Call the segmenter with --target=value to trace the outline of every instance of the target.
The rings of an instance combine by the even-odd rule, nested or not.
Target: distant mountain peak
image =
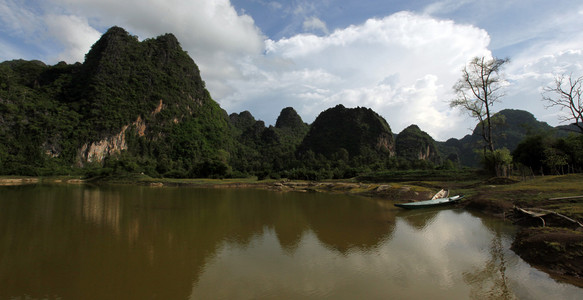
[[[430,135],[423,131],[416,125],[412,124],[399,133],[395,139],[395,144],[397,156],[403,157],[412,160],[427,160],[436,163],[440,163],[440,158],[435,141],[433,139]]]
[[[306,127],[306,125],[296,111],[291,107],[285,107],[281,112],[276,122],[275,127],[280,129],[285,128],[299,128]]]
[[[414,124],[410,125],[402,131],[407,131],[412,130],[417,131],[421,131],[421,129],[417,126],[419,125]]]
[[[329,157],[340,151],[348,151],[350,157],[360,155],[364,151],[369,150],[378,154],[389,155],[394,155],[394,145],[393,134],[386,120],[371,109],[362,107],[352,108],[346,108],[340,104],[322,112],[312,124],[309,131],[300,148],[300,151],[306,151],[311,150],[315,153],[320,153]]]

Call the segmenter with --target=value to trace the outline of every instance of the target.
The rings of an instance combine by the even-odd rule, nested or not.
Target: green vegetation
[[[230,137],[230,129],[226,114],[211,98],[200,76],[198,67],[182,49],[174,36],[169,34],[140,42],[121,28],[113,27],[92,47],[83,64],[47,66],[39,62],[13,61],[0,64],[0,77],[2,81],[0,92],[0,136],[3,141],[0,145],[0,168],[4,174],[38,175],[84,173],[90,175],[105,176],[122,172],[143,172],[153,176],[169,175],[178,176],[220,175],[226,173],[224,166],[226,159],[223,153],[233,147]],[[88,153],[82,153],[83,145],[90,145],[120,134],[125,126],[131,128],[123,134],[127,147],[118,138],[117,145],[107,145],[128,150],[106,152],[104,160],[91,159]]]
[[[422,130],[416,125],[411,125],[406,128],[396,137],[395,142],[396,152],[397,156],[405,158],[411,161],[420,160],[426,160],[436,164],[440,163],[441,159],[436,146],[435,142],[432,137]]]
[[[507,177],[510,173],[513,159],[510,152],[507,148],[503,148],[492,151],[483,152],[482,163],[484,167],[490,174],[494,174],[500,177]]]
[[[552,136],[561,137],[565,136],[565,132],[560,130],[555,129],[546,123],[538,121],[531,113],[520,110],[505,109],[497,113],[492,116],[492,126],[493,135],[496,139],[495,149],[507,148],[512,152],[523,139],[530,136],[541,134],[546,134]],[[483,151],[486,145],[480,134],[481,130],[481,126],[477,124],[471,135],[467,135],[461,139],[451,139],[445,142],[438,142],[437,145],[441,153],[445,157],[450,157],[459,158],[460,164],[472,167],[478,167],[482,161],[483,155]]]
[[[422,181],[437,181],[442,182],[467,181],[468,178],[474,178],[477,180],[483,180],[487,178],[487,175],[482,172],[472,169],[465,168],[463,169],[448,170],[438,169],[416,170],[399,170],[375,172],[361,175],[357,177],[358,180],[368,182],[404,182],[413,181],[417,182]]]
[[[569,173],[579,173],[583,172],[583,135],[579,134],[571,134],[566,137],[558,138],[545,134],[534,135],[529,136],[519,143],[513,153],[514,160],[522,169],[522,174],[539,175],[543,175],[547,174],[558,175]]]
[[[275,126],[267,126],[247,111],[227,115],[211,97],[197,67],[172,34],[142,41],[118,27],[112,27],[93,46],[82,64],[69,65],[63,62],[50,67],[39,61],[14,60],[0,63],[0,175],[52,176],[59,175],[72,175],[90,178],[122,178],[131,174],[143,174],[153,178],[282,178],[310,180],[360,178],[367,181],[439,179],[456,180],[476,172],[465,167],[478,168],[480,160],[488,175],[508,176],[516,173],[524,176],[581,172],[583,165],[583,141],[580,135],[566,135],[537,120],[529,112],[505,109],[489,118],[496,149],[490,153],[482,151],[486,145],[481,135],[483,124],[478,124],[472,135],[438,143],[414,124],[394,136],[386,120],[369,108],[347,108],[341,105],[323,111],[312,124],[306,124],[292,107],[283,108]]]
[[[336,155],[343,154],[339,152],[348,152],[349,158],[357,156],[376,155],[390,155],[394,154],[394,143],[391,129],[385,120],[370,109],[360,108],[349,109],[340,104],[321,113],[311,126],[310,130],[304,139],[299,149],[300,155],[311,150],[316,154],[321,154],[327,158],[331,158]]]

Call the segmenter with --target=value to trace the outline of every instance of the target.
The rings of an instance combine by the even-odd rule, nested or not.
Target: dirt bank
[[[532,228],[521,228],[512,245],[512,250],[519,254],[525,261],[559,279],[583,288],[583,232],[564,228],[554,228],[550,227]]]
[[[512,250],[531,265],[544,271],[556,278],[578,286],[583,287],[583,227],[579,225],[583,220],[583,197],[577,197],[583,194],[581,188],[582,174],[561,176],[548,176],[522,181],[490,181],[474,187],[469,191],[472,195],[464,204],[467,209],[478,210],[504,219],[517,225],[520,229],[513,243]],[[515,208],[521,208],[531,213],[530,215],[519,211]]]
[[[29,184],[35,184],[39,182],[39,178],[0,178],[0,186],[11,186]]]

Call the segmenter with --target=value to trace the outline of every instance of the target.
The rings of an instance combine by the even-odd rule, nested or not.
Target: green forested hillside
[[[175,37],[169,34],[140,42],[120,27],[112,27],[92,47],[83,64],[68,65],[64,63],[48,66],[38,62],[15,61],[2,63],[0,70],[2,81],[0,93],[0,105],[3,142],[0,151],[3,174],[70,173],[73,166],[95,165],[116,168],[120,158],[113,162],[96,158],[99,151],[106,152],[105,158],[115,152],[124,162],[137,170],[146,171],[152,174],[171,172],[194,173],[208,160],[220,160],[219,150],[231,148],[230,131],[226,113],[213,101],[205,88],[197,66],[181,48]],[[127,150],[126,156],[120,151],[111,150]],[[83,153],[85,148],[89,149],[90,153]]]
[[[299,163],[295,155],[295,150],[304,137],[308,129],[308,125],[303,122],[301,118],[293,108],[289,107],[283,109],[278,118],[275,126],[266,127],[263,121],[257,120],[247,111],[241,112],[240,114],[234,113],[229,116],[233,129],[234,137],[237,143],[237,146],[233,153],[231,161],[234,169],[238,175],[256,175],[261,178],[269,176],[274,177],[282,176],[280,174],[291,168],[297,167]]]
[[[398,134],[395,140],[396,155],[413,161],[418,160],[426,160],[436,164],[440,163],[441,159],[434,140],[431,136],[422,130],[416,125],[410,125]]]
[[[389,156],[394,155],[394,144],[392,131],[386,121],[376,113],[370,109],[358,107],[359,108],[346,108],[341,105],[326,110],[321,113],[311,125],[310,130],[301,145],[299,151],[302,152],[312,151],[316,154],[321,154],[326,157],[330,158],[339,152],[347,151],[350,157],[365,155],[369,152],[381,155]]]
[[[493,130],[494,142],[495,148],[506,148],[513,151],[522,140],[528,136],[555,130],[551,126],[544,122],[538,121],[531,113],[521,110],[505,109],[493,115],[493,121],[494,125]],[[439,149],[444,157],[451,155],[459,158],[461,163],[468,166],[479,166],[479,151],[476,154],[476,150],[482,150],[485,145],[480,134],[481,127],[478,123],[472,133],[459,140],[453,139],[438,144]]]
[[[38,61],[13,60],[0,63],[0,175],[42,175],[81,174],[89,177],[141,173],[155,177],[243,177],[248,176],[303,179],[350,178],[363,173],[418,169],[454,169],[463,166],[478,166],[480,149],[484,148],[477,127],[473,133],[460,140],[454,139],[439,143],[412,124],[395,137],[387,121],[371,109],[361,107],[349,108],[339,105],[323,111],[312,124],[306,124],[292,107],[283,108],[274,126],[267,126],[248,111],[228,115],[211,97],[196,65],[171,33],[140,41],[120,27],[112,27],[94,44],[83,62],[70,65],[63,62],[50,66]],[[515,162],[530,169],[556,173],[565,170],[580,170],[583,163],[581,136],[559,134],[547,124],[536,120],[532,114],[517,110],[503,110],[495,115],[494,141],[496,148],[508,148],[516,158]]]
[[[79,66],[65,66],[61,64],[51,67],[37,61],[28,61],[18,60],[0,63],[0,139],[0,167],[4,174],[14,174],[35,175],[36,170],[40,168],[56,168],[75,155],[71,139],[75,133],[74,129],[78,126],[81,116],[53,96],[62,93],[63,86],[69,86],[71,75]],[[50,86],[43,84],[50,78],[54,83]]]

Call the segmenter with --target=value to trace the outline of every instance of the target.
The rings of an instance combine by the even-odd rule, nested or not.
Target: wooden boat
[[[463,195],[459,195],[448,197],[449,193],[450,192],[442,190],[436,194],[432,199],[423,201],[404,203],[400,203],[394,204],[395,206],[408,209],[424,208],[441,206],[448,205],[455,203],[459,201],[465,197]]]

